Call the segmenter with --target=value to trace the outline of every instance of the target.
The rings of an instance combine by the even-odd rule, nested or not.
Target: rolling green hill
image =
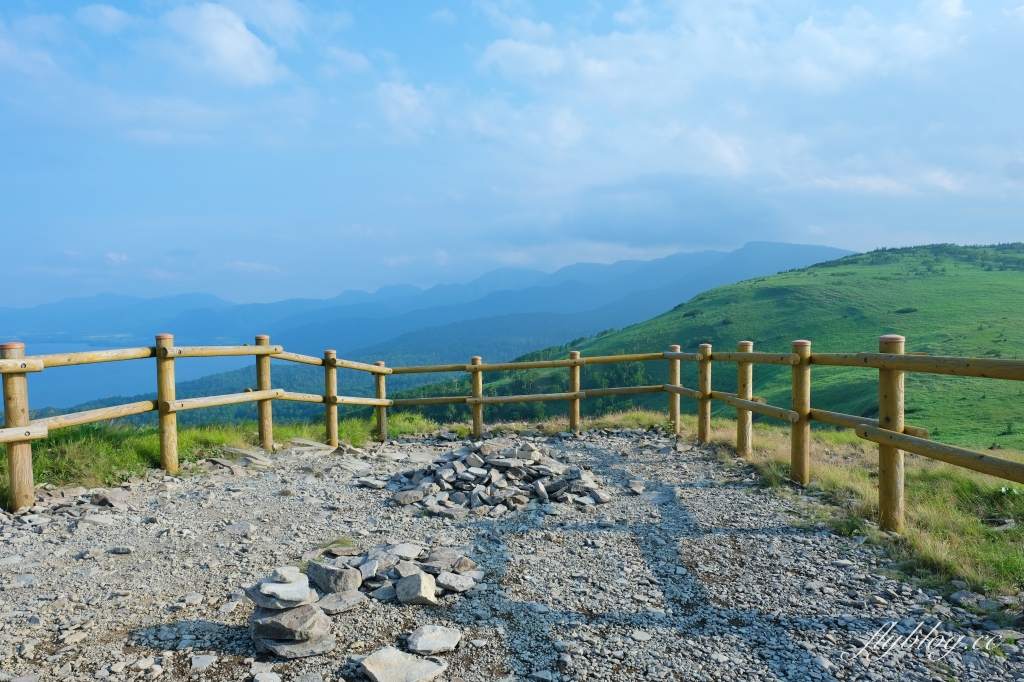
[[[739,340],[754,340],[755,350],[788,352],[792,339],[810,339],[816,352],[876,351],[879,335],[896,332],[907,336],[907,351],[931,354],[1012,358],[1024,357],[1024,243],[984,247],[941,245],[873,251],[797,270],[711,289],[651,320],[573,346],[585,356],[656,351],[677,343],[686,351],[694,351],[701,342],[720,350],[735,350]],[[908,373],[906,381],[907,422],[929,428],[936,440],[963,445],[1024,449],[1024,383]],[[813,369],[813,406],[868,417],[877,413],[877,372],[869,369],[820,367]],[[583,388],[666,383],[667,362],[583,367]],[[487,375],[486,394],[566,390],[566,370],[542,372],[508,372]],[[774,405],[789,406],[790,373],[787,367],[756,366],[754,391]],[[538,418],[565,411],[565,403],[487,406],[486,418]],[[584,400],[583,414],[594,414],[631,405],[664,409],[666,396],[654,395]],[[712,382],[717,390],[735,391],[735,364],[715,363]],[[468,381],[461,379],[419,388],[407,394],[432,395],[468,392]],[[466,407],[440,406],[426,411],[438,418],[454,418]],[[519,359],[566,357],[569,347],[554,347]],[[683,363],[683,385],[696,386],[696,363]],[[731,408],[715,403],[715,414],[732,415]],[[683,410],[695,412],[694,402],[683,398]]]

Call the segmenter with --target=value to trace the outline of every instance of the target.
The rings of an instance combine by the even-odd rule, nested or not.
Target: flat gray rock
[[[301,577],[292,582],[279,582],[272,578],[264,579],[260,580],[257,584],[261,594],[280,600],[293,601],[303,601],[310,590],[307,576],[299,574]]]
[[[435,678],[444,672],[447,666],[442,662],[425,659],[406,653],[389,646],[378,650],[366,657],[361,663],[362,671],[374,682],[427,682]]]
[[[249,619],[249,631],[253,638],[276,640],[307,641],[321,638],[330,633],[331,621],[317,605],[310,604],[282,611],[262,608],[257,608]]]
[[[434,625],[424,625],[415,629],[408,638],[407,646],[410,651],[424,655],[432,655],[451,651],[455,649],[461,639],[461,632],[457,629]]]
[[[348,611],[354,608],[363,602],[367,601],[366,595],[356,590],[351,591],[331,593],[322,598],[316,605],[328,615],[334,615]]]
[[[253,640],[257,651],[261,653],[271,653],[282,658],[291,659],[302,658],[327,653],[335,649],[336,641],[334,635],[328,635],[319,639],[300,642],[281,640],[272,640],[257,638]]]
[[[461,575],[449,572],[441,572],[436,579],[436,585],[446,590],[454,592],[464,592],[474,587],[476,583],[472,578],[467,575]]]
[[[264,594],[256,586],[243,588],[245,595],[258,606],[269,609],[275,609],[279,610],[293,608],[318,601],[318,594],[313,590],[308,590],[306,598],[300,601],[284,600],[274,598]],[[269,580],[269,578],[265,578],[261,580]]]
[[[214,664],[218,660],[217,656],[211,655],[195,655],[191,657],[190,672],[194,673],[199,672],[204,672]]]

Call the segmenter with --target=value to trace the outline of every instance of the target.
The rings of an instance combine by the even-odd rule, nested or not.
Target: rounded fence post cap
[[[478,364],[483,361],[481,356],[472,356],[471,360],[474,364]]]
[[[333,349],[324,350],[325,354],[336,354],[336,350]]]
[[[262,335],[256,335],[255,338],[257,341],[264,340],[269,340],[269,335],[265,335],[261,334]]]
[[[7,350],[25,349],[25,344],[21,342],[7,342],[0,345],[0,349]]]
[[[161,333],[163,334],[158,334],[155,336],[156,340],[162,340],[173,339],[175,335],[166,333]]]
[[[793,346],[811,346],[811,341],[807,340],[799,339],[798,340],[794,340],[792,343]]]
[[[879,342],[885,343],[898,342],[905,342],[905,337],[901,335],[895,334],[891,334],[887,335],[879,336]]]
[[[678,352],[681,350],[681,346],[673,344],[669,346],[669,351],[672,352]]]
[[[699,345],[699,348],[710,348],[713,346],[709,343],[703,343]]]
[[[579,358],[580,354],[580,352],[575,350],[573,350],[569,352],[570,358],[576,359],[574,358]]]
[[[385,364],[385,362],[381,360],[379,360],[374,363],[377,366],[384,366]]]
[[[738,347],[749,347],[747,348],[753,347],[753,343],[754,342],[745,340],[743,341],[739,341],[738,343]]]

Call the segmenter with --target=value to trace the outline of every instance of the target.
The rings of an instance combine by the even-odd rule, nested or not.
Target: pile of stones
[[[523,443],[518,447],[505,445],[499,441],[473,443],[435,458],[426,468],[398,472],[391,476],[391,487],[395,489],[394,503],[412,513],[427,512],[450,520],[461,520],[469,516],[497,518],[507,512],[523,509],[530,504],[575,503],[585,507],[610,502],[613,494],[601,486],[589,470],[573,469],[551,457],[550,452],[529,442]]]
[[[262,653],[272,653],[283,658],[292,659],[327,653],[334,649],[336,642],[331,630],[331,621],[317,603],[320,595],[309,587],[307,576],[301,573],[297,566],[277,567],[270,577],[260,579],[254,586],[245,588],[245,595],[257,605],[249,621],[249,631],[257,650]]]
[[[469,558],[470,548],[423,547],[410,541],[397,544],[375,546],[366,551],[353,548],[333,548],[310,561],[307,568],[308,578],[326,595],[316,606],[331,615],[349,610],[367,599],[364,592],[379,601],[396,600],[405,604],[438,605],[438,597],[448,593],[463,593],[475,587],[484,578],[484,571]]]

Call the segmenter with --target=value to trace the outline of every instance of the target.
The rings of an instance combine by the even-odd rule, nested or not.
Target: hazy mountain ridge
[[[270,304],[225,305],[217,309],[179,310],[159,331],[175,332],[177,343],[251,343],[254,333],[270,333],[272,341],[294,351],[318,356],[331,347],[347,358],[364,361],[385,360],[391,365],[466,362],[473,355],[482,355],[489,361],[506,361],[530,351],[644,321],[711,287],[846,255],[845,251],[824,247],[754,242],[732,252],[681,253],[650,261],[622,261],[608,265],[584,263],[571,265],[548,275],[530,270],[506,269],[489,273],[466,285],[444,285],[412,295],[408,286],[389,287],[374,294],[348,292],[329,300],[294,299]],[[74,403],[105,394],[104,403],[117,404],[116,396],[135,392],[150,385],[151,366],[138,366],[142,375],[133,391],[122,384],[103,384],[110,371],[94,371],[84,394]],[[252,385],[245,369],[210,374],[209,390],[196,389],[197,395],[239,391]],[[284,388],[307,391],[323,379],[315,367],[274,374],[289,382]],[[371,385],[346,371],[339,376],[341,393],[366,394]],[[388,386],[397,391],[418,385],[432,377],[411,376],[391,379]],[[74,369],[32,378],[30,388],[65,380]],[[415,308],[417,297],[434,302],[470,298],[466,302]],[[71,401],[61,403],[32,400],[32,405],[70,405]],[[230,336],[231,330],[249,324],[244,335]],[[518,289],[493,289],[511,284],[533,283]],[[200,338],[193,329],[205,328],[209,335]],[[151,336],[136,343],[151,344]],[[132,298],[132,308],[143,304]],[[157,299],[164,306],[175,302]]]

